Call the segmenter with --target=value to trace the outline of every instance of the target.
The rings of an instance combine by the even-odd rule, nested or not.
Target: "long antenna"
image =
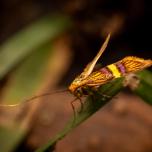
[[[90,74],[93,70],[96,63],[101,56],[105,50],[107,46],[110,39],[110,32],[107,37],[106,38],[106,39],[101,47],[99,51],[93,60],[88,64],[84,70],[84,72],[83,72],[86,78],[89,74],[90,76]]]
[[[63,90],[60,90],[52,92],[45,93],[38,95],[36,95],[30,98],[26,99],[22,102],[15,104],[8,104],[10,105],[4,104],[0,104],[0,107],[13,107],[18,106],[24,104],[28,102],[37,101],[35,99],[42,97],[48,96],[54,94],[66,92],[69,90],[67,89]]]

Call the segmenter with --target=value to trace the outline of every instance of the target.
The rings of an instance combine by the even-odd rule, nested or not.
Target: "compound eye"
[[[81,93],[81,88],[78,88],[77,91],[79,93]]]
[[[78,88],[76,91],[77,96],[81,96],[82,95],[82,91],[81,88]]]

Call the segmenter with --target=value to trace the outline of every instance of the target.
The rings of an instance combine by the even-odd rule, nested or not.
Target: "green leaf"
[[[106,103],[108,103],[113,96],[114,96],[123,88],[122,83],[123,78],[121,78],[113,81],[104,85],[97,90],[99,91],[94,92],[92,96],[91,94],[86,100],[83,105],[83,109],[80,111],[78,110],[76,117],[71,119],[65,128],[46,144],[41,147],[35,151],[38,152],[47,152],[54,148],[56,143],[60,140],[76,127],[83,122],[92,115],[98,110],[103,107]]]
[[[41,47],[32,53],[14,72],[13,76],[11,77],[11,81],[9,85],[5,87],[5,91],[3,99],[3,104],[15,104],[23,101],[24,98],[33,95],[33,94],[37,89],[41,87],[44,82],[44,78],[46,74],[45,71],[47,67],[48,61],[52,55],[53,51],[50,46],[50,43],[46,45]],[[25,114],[25,117],[22,117],[22,121],[21,119],[19,123],[12,115],[12,117],[14,121],[8,120],[13,124],[11,127],[6,125],[6,127],[2,129],[0,127],[0,141],[3,141],[3,146],[1,146],[1,152],[10,152],[16,148],[19,143],[23,140],[30,126],[27,124],[25,125],[29,127],[23,127],[24,120],[27,118]],[[19,105],[17,108],[21,108]],[[8,118],[3,118],[6,119]]]
[[[53,150],[57,142],[63,138],[71,131],[76,127],[83,122],[98,110],[104,106],[105,104],[109,102],[112,97],[116,95],[119,91],[123,89],[123,82],[124,78],[120,78],[101,86],[98,90],[88,97],[84,103],[83,108],[83,110],[79,112],[77,112],[77,114],[76,118],[71,119],[65,128],[52,139],[46,144],[37,149],[36,152],[48,152],[49,150]],[[152,74],[147,71],[143,71],[139,73],[138,76],[140,80],[140,86],[139,84],[136,90],[133,90],[144,99],[150,103],[152,103],[151,100],[152,99],[151,92],[152,88],[151,87],[148,83],[149,82],[152,80]],[[110,98],[107,97],[110,96]]]
[[[132,91],[139,96],[146,102],[150,104],[152,104],[152,72],[145,70],[142,71],[137,74],[138,80],[137,79],[138,83],[137,87],[132,88]]]
[[[18,128],[8,128],[0,126],[0,144],[1,152],[8,152],[12,151],[12,147],[16,148],[18,144],[18,141],[20,141],[24,135],[23,132],[23,130],[21,130],[17,127]]]
[[[13,67],[20,63],[20,64],[13,72],[7,85],[4,90],[3,97],[4,104],[14,104],[18,102],[23,101],[23,98],[31,96],[36,90],[41,88],[44,82],[47,68],[51,64],[50,60],[53,58],[52,53],[53,53],[52,46],[53,44],[51,40],[55,39],[58,35],[65,31],[66,28],[69,27],[69,22],[66,18],[58,16],[52,17],[45,17],[19,32],[20,33],[16,34],[1,46],[0,51],[0,79],[2,79],[8,72],[12,70]],[[29,128],[27,128],[28,126],[24,127],[24,119],[19,121],[18,119],[12,119],[15,121],[5,120],[6,124],[2,125],[6,127],[0,127],[0,141],[3,145],[0,144],[1,148],[0,152],[8,152],[13,151],[25,136]],[[4,110],[5,111],[5,106],[0,108],[4,108],[1,113],[1,118]],[[13,115],[15,113],[12,113],[11,117],[14,118]],[[8,119],[10,118],[4,117],[3,119]],[[14,125],[8,125],[12,123]],[[7,111],[3,114],[5,115]]]
[[[22,101],[26,98],[24,97],[29,97],[33,95],[33,91],[34,92],[39,88],[41,87],[42,83],[44,83],[45,71],[47,67],[48,60],[49,60],[52,53],[52,50],[49,43],[46,45],[41,47],[35,51],[26,59],[24,61],[14,72],[14,73],[11,78],[11,81],[8,86],[5,87],[5,91],[3,97],[3,102],[6,104],[15,104]]]
[[[141,79],[145,81],[145,82],[152,86],[152,72],[148,70],[144,69],[146,70],[143,70],[137,73],[140,80]]]
[[[10,38],[3,44],[0,47],[0,79],[2,79],[8,72],[12,70],[12,68],[18,64],[20,62],[34,50],[41,46],[42,45],[47,42],[51,39],[53,39],[62,32],[69,26],[69,21],[66,17],[62,16],[55,16],[51,17],[47,16],[48,17],[43,17],[43,18],[33,23]]]

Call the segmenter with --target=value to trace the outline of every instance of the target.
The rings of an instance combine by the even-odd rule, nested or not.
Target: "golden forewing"
[[[95,86],[104,84],[108,82],[114,78],[112,74],[106,74],[99,71],[95,71],[97,72],[94,72],[87,77],[87,79],[88,81],[86,85],[89,86]]]
[[[152,64],[152,60],[144,60],[143,58],[139,58],[134,56],[128,56],[123,59],[119,61],[117,61],[124,65],[125,69],[126,69],[126,73],[135,72],[136,72],[143,69],[151,66]]]

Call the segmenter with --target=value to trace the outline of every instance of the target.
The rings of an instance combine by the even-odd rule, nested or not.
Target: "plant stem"
[[[84,109],[80,112],[77,112],[76,118],[72,118],[64,129],[59,133],[52,139],[49,142],[38,149],[37,148],[36,152],[47,152],[54,148],[56,143],[68,134],[69,132],[80,124],[88,118],[98,110],[104,106],[105,104],[109,102],[111,98],[117,94],[123,87],[122,82],[122,80],[124,79],[120,78],[106,84],[99,88],[97,92],[93,92],[95,93],[93,95],[89,95],[84,103],[83,108]]]

